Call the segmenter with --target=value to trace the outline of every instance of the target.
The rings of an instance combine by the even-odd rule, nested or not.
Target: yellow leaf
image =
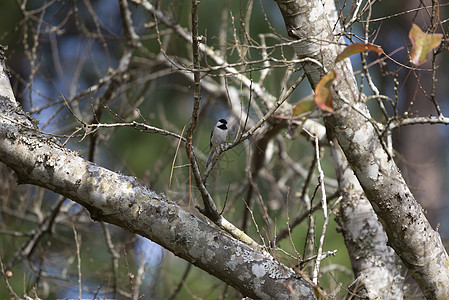
[[[374,51],[379,55],[383,53],[383,49],[379,46],[371,44],[355,43],[350,45],[349,45],[344,49],[342,53],[339,54],[335,60],[335,64],[336,63],[354,54],[363,52],[368,51]]]
[[[292,115],[294,116],[298,116],[303,114],[312,110],[317,106],[315,102],[314,95],[310,96],[308,96],[303,98],[299,101],[297,105],[294,106]]]
[[[412,45],[412,49],[410,55],[410,60],[414,65],[418,66],[424,63],[427,59],[428,53],[439,46],[441,42],[443,35],[441,34],[427,34],[422,31],[416,24],[412,24],[412,27],[409,33],[409,37],[411,41]]]
[[[333,81],[335,80],[336,75],[333,69],[332,72],[327,74],[320,80],[315,89],[315,102],[317,106],[321,109],[329,112],[333,112],[332,103],[332,89],[331,89]]]

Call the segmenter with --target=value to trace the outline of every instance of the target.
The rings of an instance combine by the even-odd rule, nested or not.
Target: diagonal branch
[[[40,186],[70,198],[88,209],[93,220],[110,223],[150,239],[184,259],[237,289],[246,296],[253,298],[287,298],[316,299],[313,285],[290,269],[279,263],[266,253],[257,250],[204,222],[192,214],[145,187],[134,178],[110,171],[84,159],[73,152],[64,148],[56,140],[47,138],[36,130],[29,116],[18,107],[12,95],[9,79],[4,72],[4,66],[0,63],[0,161],[16,172],[19,182]]]

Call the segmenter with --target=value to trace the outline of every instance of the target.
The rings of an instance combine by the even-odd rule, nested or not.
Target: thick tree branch
[[[108,222],[150,239],[237,289],[246,296],[258,299],[316,299],[313,285],[290,269],[279,263],[265,253],[260,252],[229,236],[222,231],[202,221],[194,215],[188,212],[142,185],[135,178],[116,173],[101,167],[82,158],[75,153],[62,147],[57,141],[47,138],[38,132],[28,115],[21,110],[13,98],[8,78],[1,64],[0,72],[0,161],[16,172],[19,182],[41,186],[72,199],[87,208],[94,220]]]
[[[397,267],[393,250],[387,244],[387,236],[376,216],[359,183],[356,178],[335,138],[332,135],[332,131],[328,130],[332,153],[341,195],[344,199],[341,203],[337,220],[341,227],[354,272],[355,280],[351,287],[352,291],[362,298],[375,299],[404,299],[404,279],[401,275]]]

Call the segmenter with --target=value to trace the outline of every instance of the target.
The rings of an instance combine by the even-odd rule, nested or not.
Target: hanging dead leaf
[[[354,43],[354,44],[349,45],[344,49],[342,53],[339,54],[335,60],[335,64],[336,63],[354,54],[363,52],[368,51],[373,51],[380,55],[383,53],[383,49],[379,46],[371,44],[358,43]]]
[[[318,107],[322,110],[330,112],[333,112],[332,103],[332,89],[331,89],[333,81],[335,80],[336,75],[334,70],[331,70],[333,71],[327,74],[320,80],[315,89],[315,102]]]
[[[428,54],[434,49],[440,45],[443,34],[427,34],[422,31],[416,24],[412,24],[412,26],[409,33],[409,37],[411,41],[412,45],[412,49],[410,55],[410,60],[414,65],[418,66],[424,63],[427,59]]]

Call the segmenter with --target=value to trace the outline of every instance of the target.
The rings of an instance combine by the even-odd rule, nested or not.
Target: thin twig
[[[78,299],[81,300],[82,298],[82,281],[81,264],[80,247],[81,239],[78,235],[74,225],[72,225],[72,230],[73,228],[75,242],[76,246],[77,260],[78,280],[78,294],[79,292]]]
[[[332,214],[331,214],[333,210],[339,203],[342,199],[341,195],[337,200],[332,206],[326,214],[327,215],[324,221],[324,222],[320,238],[317,256],[313,273],[313,277],[312,281],[316,284],[318,284],[318,279],[320,268],[321,261],[325,258],[330,255],[334,255],[336,250],[334,251],[329,251],[323,254],[323,248],[325,235],[327,228],[328,223],[330,218]]]
[[[143,299],[144,295],[140,295],[140,289],[142,285],[143,281],[143,278],[145,274],[144,268],[145,270],[146,260],[144,259],[143,258],[140,262],[140,263],[137,270],[137,275],[132,279],[134,279],[133,288],[133,292],[132,299],[135,300]]]
[[[11,271],[7,270],[5,270],[4,266],[3,259],[4,258],[0,257],[0,263],[1,271],[3,275],[5,282],[7,288],[11,297],[16,300],[17,298],[17,300],[21,299],[14,291],[12,287],[9,282],[8,277],[11,277],[13,274]],[[9,276],[10,274],[11,276]]]
[[[167,297],[167,300],[171,300],[176,298],[176,297],[179,293],[184,285],[188,275],[189,275],[192,265],[193,264],[189,263],[188,264],[186,268],[180,281],[176,287],[173,291],[172,294]]]
[[[321,199],[321,203],[323,208],[323,212],[325,220],[323,226],[320,238],[317,256],[313,273],[312,281],[316,284],[318,284],[318,276],[321,260],[322,250],[324,242],[324,238],[326,231],[328,220],[327,202],[325,189],[324,182],[324,175],[323,171],[321,167],[320,158],[320,149],[319,145],[318,138],[315,137],[315,151],[318,173],[319,171],[319,182],[321,189],[322,196]]]
[[[191,172],[193,173],[197,187],[201,193],[205,209],[198,209],[215,223],[220,219],[220,215],[212,198],[207,190],[203,181],[201,175],[194,151],[193,150],[193,142],[192,144],[194,130],[198,121],[201,96],[201,75],[199,69],[200,62],[199,59],[199,49],[198,26],[198,17],[197,13],[199,1],[197,0],[192,0],[191,16],[192,18],[192,38],[191,36],[193,55],[193,65],[197,70],[192,71],[194,75],[194,100],[191,121],[186,131],[186,150],[191,166]]]
[[[279,107],[286,101],[291,94],[302,81],[305,77],[305,74],[302,74],[296,81],[282,97],[277,101],[274,104],[262,118],[250,129],[242,135],[240,139],[232,143],[225,145],[222,150],[220,148],[218,152],[226,151],[233,148],[245,140],[252,136],[255,131],[266,122],[269,117],[274,114]]]
[[[101,222],[105,238],[109,253],[111,254],[113,277],[113,297],[116,297],[117,292],[118,272],[118,267],[119,259],[120,257],[118,253],[115,249],[114,245],[112,242],[111,235],[107,224],[103,222]]]
[[[44,235],[50,234],[54,223],[57,216],[59,214],[60,208],[62,204],[66,198],[61,196],[58,200],[54,207],[45,217],[39,225],[33,228],[31,236],[23,245],[20,250],[16,254],[12,260],[7,264],[6,269],[9,269],[24,258],[30,256]]]

